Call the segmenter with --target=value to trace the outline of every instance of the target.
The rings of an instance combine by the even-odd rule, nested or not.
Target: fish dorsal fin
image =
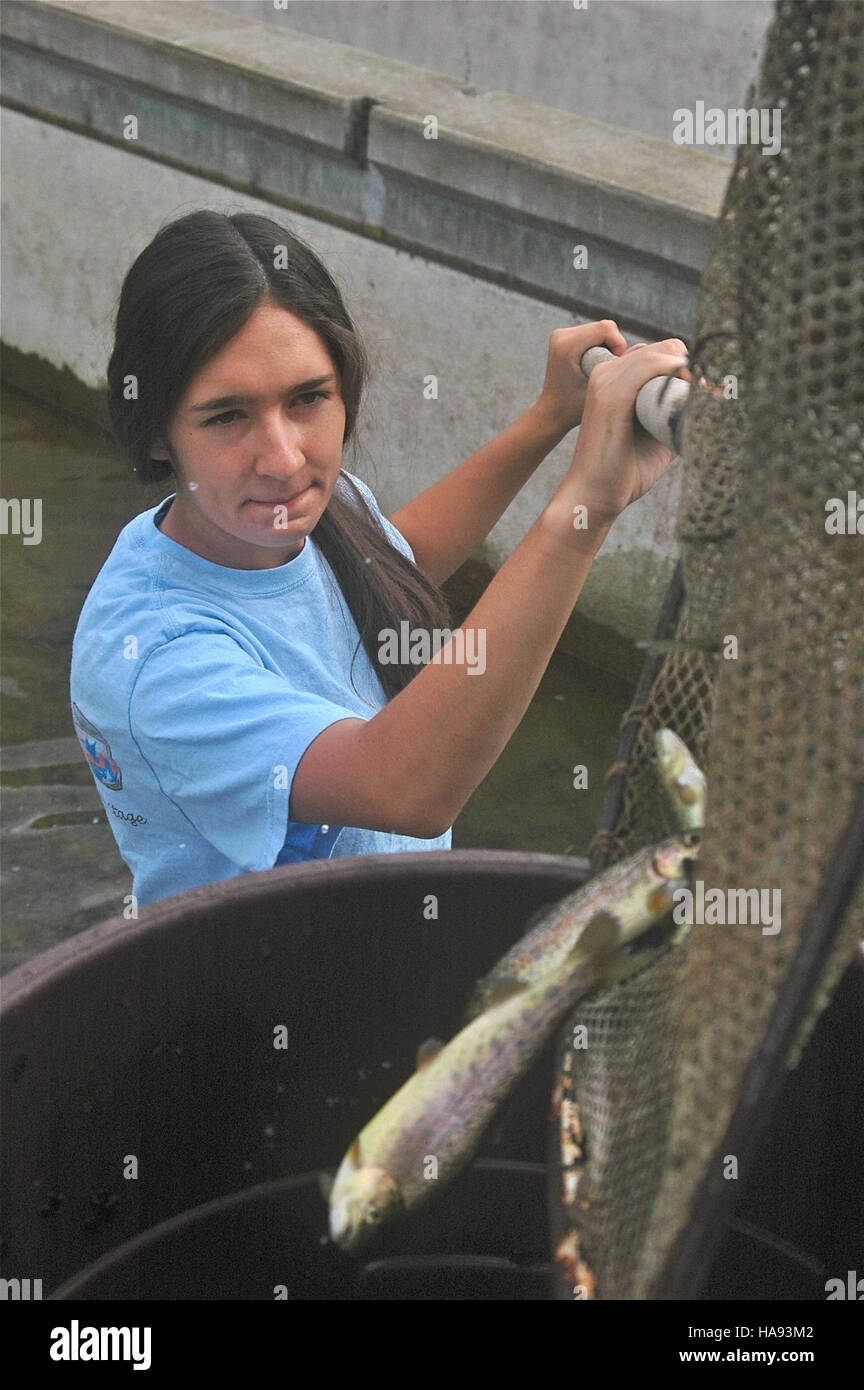
[[[504,1003],[517,995],[526,991],[529,987],[525,982],[510,976],[504,976],[494,981],[490,990],[487,1009],[491,1009]]]
[[[438,1039],[433,1037],[426,1040],[418,1047],[416,1058],[416,1070],[419,1072],[432,1063],[441,1051],[443,1047],[443,1043]]]

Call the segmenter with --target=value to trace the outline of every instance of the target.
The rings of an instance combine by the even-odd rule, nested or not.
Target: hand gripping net
[[[580,1146],[565,1153],[571,1184],[553,1205],[554,1245],[568,1232],[567,1278],[583,1277],[595,1297],[609,1299],[688,1295],[667,1283],[706,1181],[715,1176],[724,1138],[769,1038],[783,1038],[779,1067],[795,1065],[816,1017],[855,951],[863,921],[859,795],[864,777],[864,534],[828,534],[826,503],[864,489],[864,5],[780,0],[757,84],[744,104],[782,112],[781,152],[764,156],[758,143],[740,145],[703,282],[695,339],[700,374],[726,395],[694,390],[683,435],[684,487],[678,530],[682,559],[661,623],[676,645],[650,655],[625,727],[593,856],[598,869],[667,832],[652,751],[654,731],[667,725],[682,737],[708,774],[708,812],[697,876],[710,888],[782,890],[782,928],[770,936],[757,925],[694,925],[687,945],[568,1022],[587,1024],[588,1048],[571,1050],[562,1042],[561,1063],[581,1124]],[[737,660],[722,655],[729,634],[738,639]],[[785,1005],[787,1030],[777,1034],[778,1013]]]

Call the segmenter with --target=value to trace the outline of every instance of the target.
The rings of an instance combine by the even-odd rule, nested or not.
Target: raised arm
[[[436,584],[441,584],[474,552],[548,453],[581,421],[587,383],[579,365],[582,354],[591,346],[604,345],[622,355],[627,345],[615,322],[608,320],[555,331],[550,335],[545,381],[539,396],[509,428],[388,518],[411,544],[418,567]]]
[[[469,666],[439,661],[427,664],[405,688],[369,721],[348,719],[330,726],[309,746],[296,769],[291,795],[291,819],[349,825],[429,838],[447,829],[502,751],[525,712],[581,590],[592,560],[617,514],[649,488],[674,456],[633,425],[633,405],[641,385],[671,367],[673,357],[683,369],[684,356],[679,339],[633,350],[597,368],[591,375],[580,436],[569,472],[544,511],[490,583],[462,627],[485,630],[485,672],[473,675]]]

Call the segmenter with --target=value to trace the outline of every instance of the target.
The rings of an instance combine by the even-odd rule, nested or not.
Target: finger
[[[608,362],[602,365],[607,369],[614,366],[616,370],[624,370],[623,364],[626,360],[628,372],[634,369],[640,373],[647,371],[642,380],[650,380],[653,376],[666,375],[673,371],[688,381],[692,379],[689,367],[689,359],[686,346],[681,339],[671,339],[653,344],[636,344],[622,355],[623,361],[614,363]]]
[[[626,355],[619,369],[623,375],[626,371],[627,376],[641,385],[657,376],[689,372],[687,356],[674,356],[655,345],[630,356]]]
[[[578,344],[581,355],[592,346],[605,346],[616,356],[623,356],[627,350],[627,343],[616,322],[612,320],[601,320],[594,323],[582,325],[572,330],[566,330],[581,335]],[[585,334],[583,342],[581,336]]]
[[[689,356],[689,351],[686,344],[683,340],[675,338],[661,341],[652,346],[657,350],[675,356]]]
[[[604,336],[601,344],[608,347],[615,356],[623,356],[627,350],[626,340],[615,322],[611,320],[605,320],[599,322],[598,327],[602,327],[604,331]]]
[[[590,382],[596,380],[595,391],[604,395],[611,391],[618,399],[618,406],[613,408],[627,411],[644,385],[653,379],[687,370],[687,358],[676,358],[654,346],[598,365],[591,374]]]

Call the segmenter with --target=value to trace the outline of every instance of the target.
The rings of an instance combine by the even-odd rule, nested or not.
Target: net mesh
[[[684,484],[678,530],[686,598],[652,686],[626,716],[635,726],[617,817],[595,846],[609,863],[665,833],[653,752],[653,733],[664,725],[679,733],[708,774],[707,820],[697,874],[707,888],[781,890],[781,930],[769,935],[758,925],[694,925],[686,946],[577,1016],[587,1026],[588,1048],[562,1051],[581,1122],[582,1144],[564,1208],[564,1224],[600,1298],[650,1298],[737,1102],[745,1072],[802,940],[802,928],[830,868],[864,775],[864,537],[856,532],[848,494],[864,497],[864,5],[779,0],[758,80],[745,104],[781,114],[781,150],[772,156],[750,143],[739,146],[703,282],[695,336],[700,372],[717,391],[694,390],[683,435]],[[800,1021],[793,1063],[862,935],[864,896],[861,881],[819,985]],[[847,534],[829,532],[829,499],[838,499],[847,517]]]

